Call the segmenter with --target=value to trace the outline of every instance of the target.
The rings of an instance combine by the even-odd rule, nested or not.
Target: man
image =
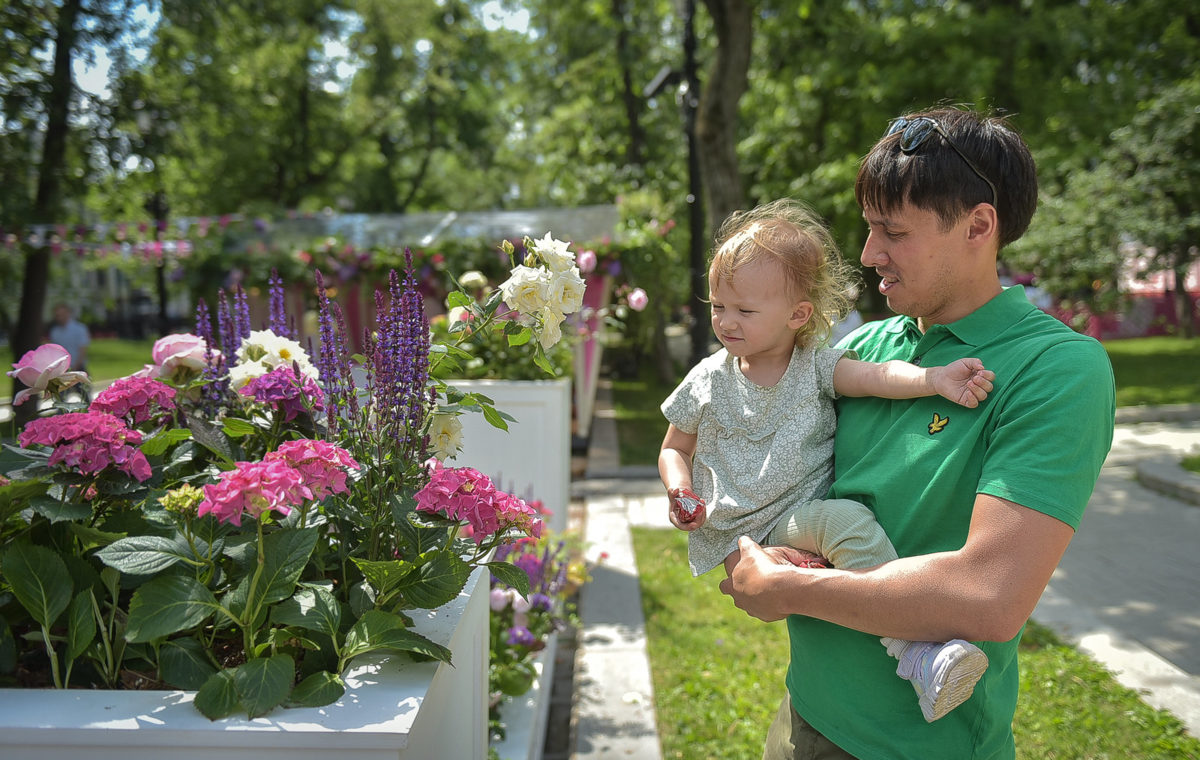
[[[1033,160],[1025,143],[1002,120],[947,107],[896,119],[862,162],[855,193],[870,229],[860,260],[880,275],[879,289],[898,317],[865,325],[842,342],[868,361],[899,359],[932,366],[975,355],[996,373],[993,394],[976,409],[951,408],[943,399],[890,400],[870,397],[841,400],[831,498],[850,498],[870,506],[901,557],[871,570],[813,570],[794,566],[795,550],[741,540],[741,560],[721,586],[740,608],[765,621],[787,618],[791,649],[785,700],[769,733],[764,758],[857,758],[861,760],[1014,758],[1012,726],[1018,691],[1017,648],[1020,632],[1074,534],[1112,440],[1115,405],[1111,367],[1102,347],[1030,305],[1021,287],[1002,288],[997,273],[997,251],[1023,234],[1035,210],[1037,189]],[[942,719],[927,724],[912,698],[912,686],[895,677],[896,662],[879,647],[879,637],[925,640],[969,639],[981,645],[990,663],[970,698]],[[943,663],[902,661],[901,666],[936,671]]]
[[[86,371],[87,359],[87,352],[90,341],[90,333],[86,326],[74,318],[71,306],[61,302],[55,305],[53,312],[53,321],[48,332],[50,342],[55,343],[66,349],[71,356],[71,362],[70,371]]]

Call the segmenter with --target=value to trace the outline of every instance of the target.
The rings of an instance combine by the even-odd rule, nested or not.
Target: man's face
[[[54,318],[56,322],[61,325],[65,325],[70,320],[71,314],[70,310],[64,307],[57,307],[54,312]]]
[[[864,266],[874,268],[881,279],[879,292],[886,297],[889,308],[898,313],[920,319],[923,324],[947,323],[962,317],[972,309],[963,307],[963,287],[970,288],[971,284],[959,281],[966,269],[964,265],[967,218],[942,231],[940,219],[933,213],[908,204],[897,210],[886,213],[869,207],[862,213],[870,230],[860,260]]]

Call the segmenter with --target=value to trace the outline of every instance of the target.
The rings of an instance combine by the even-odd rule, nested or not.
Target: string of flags
[[[81,257],[89,255],[101,257],[116,256],[127,258],[135,255],[149,259],[160,259],[164,256],[186,256],[191,253],[197,240],[206,238],[215,231],[222,232],[232,225],[252,224],[257,233],[268,233],[274,221],[264,217],[252,217],[242,214],[226,214],[218,216],[181,217],[168,220],[129,222],[104,222],[93,224],[36,224],[13,228],[0,227],[0,249],[9,254],[23,248],[49,248],[54,256],[70,251]],[[285,217],[290,220],[316,218],[321,213],[289,211]]]

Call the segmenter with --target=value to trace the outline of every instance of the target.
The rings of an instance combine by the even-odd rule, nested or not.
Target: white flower
[[[538,320],[541,324],[540,330],[537,331],[540,344],[545,349],[552,347],[561,339],[561,324],[564,318],[562,314],[547,306],[538,313]]]
[[[457,415],[447,414],[434,414],[429,425],[430,444],[433,450],[433,455],[443,461],[453,458],[462,449],[463,435],[462,424]]]
[[[291,366],[295,363],[299,365],[300,372],[314,380],[318,380],[318,372],[311,363],[306,352],[297,341],[275,335],[271,330],[253,331],[243,341],[236,353],[238,364],[260,363],[264,368],[261,374],[281,366]],[[247,377],[247,382],[258,375]]]
[[[573,266],[567,269],[552,274],[547,286],[546,297],[546,306],[554,309],[561,314],[569,314],[577,311],[582,307],[584,293],[586,286],[580,275],[578,268]]]
[[[551,233],[547,232],[544,238],[533,242],[532,249],[545,263],[552,272],[560,272],[575,265],[575,254],[569,250],[570,243],[556,240],[551,237]]]
[[[512,270],[511,275],[500,287],[505,303],[511,308],[526,314],[535,314],[545,306],[547,299],[547,286],[549,282],[549,273],[544,269],[518,265]]]
[[[230,386],[234,390],[239,390],[244,387],[253,380],[269,372],[271,369],[261,362],[250,361],[237,364],[230,368],[229,373]]]
[[[481,272],[477,270],[471,270],[462,274],[459,279],[459,283],[463,288],[471,290],[480,289],[486,286],[488,283],[487,277]]]

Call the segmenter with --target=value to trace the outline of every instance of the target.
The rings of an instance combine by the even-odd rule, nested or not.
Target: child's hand
[[[938,394],[953,402],[968,408],[977,407],[993,388],[994,372],[984,369],[982,361],[976,358],[967,358],[958,360],[944,366],[930,369],[933,385]]]
[[[670,520],[675,527],[688,532],[698,529],[706,520],[706,506],[704,501],[688,488],[669,488],[668,493],[670,504]]]

